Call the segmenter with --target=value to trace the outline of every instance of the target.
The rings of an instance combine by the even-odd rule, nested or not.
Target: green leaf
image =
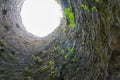
[[[96,7],[92,7],[92,11],[96,11],[97,10]]]
[[[66,54],[64,57],[65,61],[66,60],[68,59],[68,55]]]
[[[100,0],[95,0],[95,2],[100,2]]]
[[[54,61],[50,61],[49,64],[52,65],[50,66],[55,65]]]
[[[67,16],[69,20],[69,26],[71,27],[75,26],[74,14],[73,13],[71,8],[65,8],[65,13]]]
[[[24,70],[26,73],[30,73],[30,69],[27,67],[25,67]]]

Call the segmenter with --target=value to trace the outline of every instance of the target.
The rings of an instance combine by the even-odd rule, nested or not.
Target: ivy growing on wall
[[[65,8],[64,10],[66,15],[67,15],[69,22],[69,26],[71,27],[75,26],[74,14],[73,14],[71,6],[70,8]]]

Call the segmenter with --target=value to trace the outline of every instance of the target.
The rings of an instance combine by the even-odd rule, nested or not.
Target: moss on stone
[[[74,14],[73,13],[71,8],[66,8],[64,9],[65,11],[66,16],[67,15],[69,22],[69,26],[71,27],[75,26]]]

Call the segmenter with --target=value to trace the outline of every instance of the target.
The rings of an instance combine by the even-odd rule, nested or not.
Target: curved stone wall
[[[24,27],[21,20],[20,13],[21,8],[24,1],[25,0],[0,0],[0,80],[119,80],[120,78],[120,71],[119,67],[120,67],[119,61],[120,51],[120,25],[120,15],[119,17],[120,9],[119,0],[83,0],[60,0],[63,11],[68,10],[67,14],[64,14],[64,18],[61,20],[61,24],[53,33],[48,36],[44,38],[39,38],[27,32]],[[70,26],[70,25],[72,21],[75,25],[74,26]],[[72,14],[72,19],[71,17]]]

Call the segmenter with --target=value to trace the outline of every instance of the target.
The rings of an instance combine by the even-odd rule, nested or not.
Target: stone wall
[[[120,78],[120,61],[119,63],[120,57],[120,21],[120,9],[119,0],[63,0],[59,0],[64,12],[64,17],[61,21],[61,25],[51,34],[46,37],[42,38],[37,37],[27,32],[24,27],[21,20],[20,13],[21,8],[24,1],[25,0],[1,0],[0,3],[0,59],[0,80],[119,80]],[[65,14],[64,9],[66,8],[71,8],[71,13],[75,14],[74,15],[75,24],[73,27],[69,26],[70,21],[68,15]]]

